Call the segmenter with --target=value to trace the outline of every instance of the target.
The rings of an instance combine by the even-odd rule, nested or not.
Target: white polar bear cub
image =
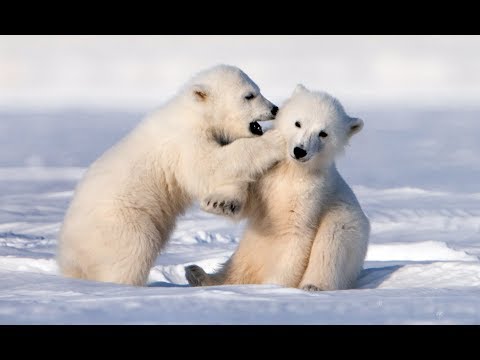
[[[147,280],[150,269],[174,228],[177,216],[184,212],[195,200],[202,200],[206,210],[214,204],[216,210],[223,209],[224,214],[233,215],[242,208],[242,199],[238,194],[246,191],[248,184],[283,157],[285,142],[279,132],[262,135],[261,128],[256,121],[273,119],[278,109],[261,94],[258,86],[241,70],[233,66],[219,65],[198,74],[171,100],[140,123],[133,131],[94,162],[78,186],[63,223],[60,234],[57,260],[62,273],[67,276],[92,280],[137,285],[143,285]],[[217,197],[227,200],[221,204],[211,200]]]
[[[344,148],[351,136],[363,128],[362,119],[348,117],[339,101],[326,93],[309,91],[300,84],[280,111],[274,126],[287,138],[288,155],[249,188],[248,200],[242,215],[248,218],[247,227],[236,251],[217,273],[207,274],[197,265],[186,267],[186,276],[191,286],[229,284],[276,284],[287,287],[297,287],[308,291],[345,289],[354,287],[358,276],[363,266],[369,239],[370,225],[353,192],[336,169],[334,159]]]

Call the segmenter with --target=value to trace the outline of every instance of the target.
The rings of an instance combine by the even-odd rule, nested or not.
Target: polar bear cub
[[[57,259],[61,272],[67,276],[92,280],[137,285],[143,285],[147,280],[151,266],[162,248],[167,242],[176,222],[176,218],[188,208],[194,200],[238,198],[238,194],[245,192],[251,182],[284,156],[285,139],[277,132],[263,135],[257,121],[274,119],[278,108],[262,95],[258,86],[240,69],[232,66],[220,65],[204,71],[192,78],[176,96],[141,122],[134,130],[95,161],[77,187],[60,232]],[[227,214],[233,215],[241,209],[241,204],[228,204]]]
[[[280,111],[274,126],[286,137],[288,146],[286,157],[256,182],[250,185],[247,200],[241,215],[248,218],[246,229],[237,249],[228,261],[215,274],[208,274],[195,264],[186,268],[186,277],[191,286],[230,284],[276,284],[287,287],[295,287],[310,291],[346,289],[354,287],[358,276],[363,266],[369,239],[370,225],[353,192],[339,173],[335,165],[335,157],[343,151],[351,136],[360,131],[364,125],[361,119],[349,117],[338,100],[326,93],[309,91],[303,85],[298,85],[293,94]]]

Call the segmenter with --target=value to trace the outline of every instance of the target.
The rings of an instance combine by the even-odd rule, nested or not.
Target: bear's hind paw
[[[196,265],[185,266],[185,275],[187,280],[190,285],[194,287],[201,286],[205,285],[208,274],[200,267]]]

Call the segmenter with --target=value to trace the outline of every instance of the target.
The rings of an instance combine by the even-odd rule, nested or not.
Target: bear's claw
[[[304,285],[301,289],[305,291],[311,291],[309,292],[318,291],[322,291],[322,289],[316,286],[311,284],[306,284],[308,285]]]
[[[201,208],[205,211],[214,214],[218,215],[233,216],[237,214],[241,210],[242,204],[240,200],[234,199],[229,200],[219,199],[214,199],[210,197],[201,202]]]

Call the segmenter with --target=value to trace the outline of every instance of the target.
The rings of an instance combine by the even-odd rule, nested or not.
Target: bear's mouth
[[[254,121],[250,123],[249,128],[251,133],[255,135],[259,135],[259,136],[263,135],[263,130],[261,126],[257,121]]]
[[[311,159],[309,158],[296,158],[294,155],[290,154],[290,157],[297,162],[304,163],[308,161],[309,160]]]

